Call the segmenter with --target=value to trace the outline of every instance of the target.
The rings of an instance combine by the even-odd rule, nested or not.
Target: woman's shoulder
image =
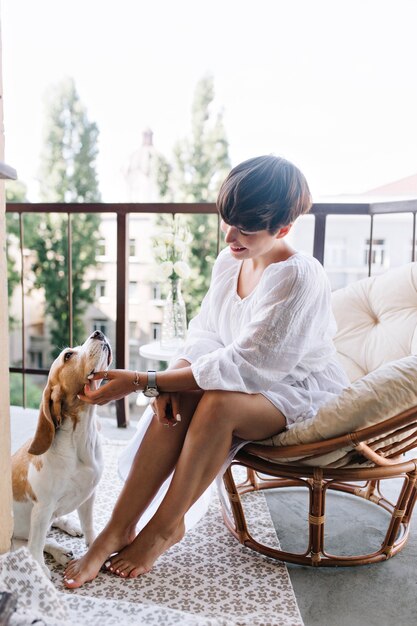
[[[305,276],[310,276],[313,274],[318,275],[325,274],[324,270],[319,261],[310,254],[303,251],[298,251],[283,262],[273,263],[267,267],[271,274],[283,273],[284,274],[297,276],[301,279]]]
[[[309,274],[313,273],[319,275],[326,276],[324,269],[321,263],[314,257],[310,254],[303,251],[299,251],[294,256],[294,264],[297,269],[300,273],[304,273]]]
[[[317,289],[321,287],[327,290],[329,286],[327,276],[320,262],[311,255],[303,251],[299,251],[284,261],[271,264],[264,273],[264,278],[266,285],[271,289],[274,285],[277,290],[281,286],[290,291],[294,289],[300,292],[306,290]]]

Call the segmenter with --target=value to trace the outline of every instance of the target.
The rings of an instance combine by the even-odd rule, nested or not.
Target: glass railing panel
[[[315,217],[312,215],[303,215],[297,219],[288,236],[288,241],[295,249],[307,252],[311,255],[313,252],[314,231],[315,223]]]
[[[342,215],[328,215],[326,222],[326,228],[324,262],[324,267],[330,279],[332,290],[339,289],[368,275],[368,266],[366,260],[367,241],[370,233],[370,217],[366,215],[362,216]]]

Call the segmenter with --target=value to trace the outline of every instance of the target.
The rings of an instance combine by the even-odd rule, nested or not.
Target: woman
[[[217,201],[227,248],[220,253],[214,265],[210,289],[203,301],[200,312],[190,323],[188,338],[183,353],[170,369],[155,374],[117,370],[95,373],[94,379],[107,378],[107,384],[94,391],[87,384],[81,399],[89,403],[102,404],[121,398],[138,389],[155,396],[151,403],[154,415],[136,454],[129,474],[108,523],[84,556],[67,567],[64,580],[67,587],[74,588],[95,577],[103,564],[121,577],[135,577],[148,571],[159,556],[183,537],[185,514],[245,442],[275,435],[297,420],[313,416],[322,404],[349,383],[336,358],[332,338],[335,328],[330,305],[330,288],[323,268],[312,256],[294,251],[285,239],[297,217],[307,212],[312,204],[305,176],[293,165],[280,157],[262,156],[244,162],[232,170],[222,185]],[[174,472],[168,489],[156,512],[137,535],[135,527],[162,484]]]

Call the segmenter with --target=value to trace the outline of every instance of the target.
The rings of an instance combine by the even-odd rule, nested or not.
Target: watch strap
[[[156,371],[154,370],[148,370],[147,374],[148,376],[147,384],[146,387],[149,388],[157,388],[156,379]]]

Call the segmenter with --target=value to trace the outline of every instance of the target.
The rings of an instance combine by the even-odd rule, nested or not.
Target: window
[[[101,298],[106,296],[106,281],[100,280],[96,282],[96,298],[97,300]]]
[[[129,241],[129,256],[131,257],[135,257],[136,255],[136,239],[134,238],[130,238]]]
[[[29,351],[31,366],[36,367],[42,369],[43,367],[43,355],[41,351]]]
[[[106,254],[106,240],[104,239],[100,239],[98,243],[97,252],[98,255],[101,256],[105,256]]]
[[[129,336],[132,338],[136,337],[137,327],[137,322],[135,321],[130,321],[129,324]]]
[[[93,323],[93,332],[97,330],[98,330],[107,335],[107,324],[106,320],[94,320]]]
[[[159,323],[152,323],[151,326],[151,339],[154,341],[159,341],[161,338],[161,324]]]
[[[384,266],[386,262],[386,250],[385,239],[372,239],[371,265]],[[364,264],[369,266],[370,239],[366,239],[366,246],[364,254]]]
[[[138,294],[138,285],[137,281],[129,281],[129,298],[137,298]]]
[[[151,299],[156,300],[160,300],[162,296],[161,293],[161,284],[159,283],[152,283],[151,286]]]

